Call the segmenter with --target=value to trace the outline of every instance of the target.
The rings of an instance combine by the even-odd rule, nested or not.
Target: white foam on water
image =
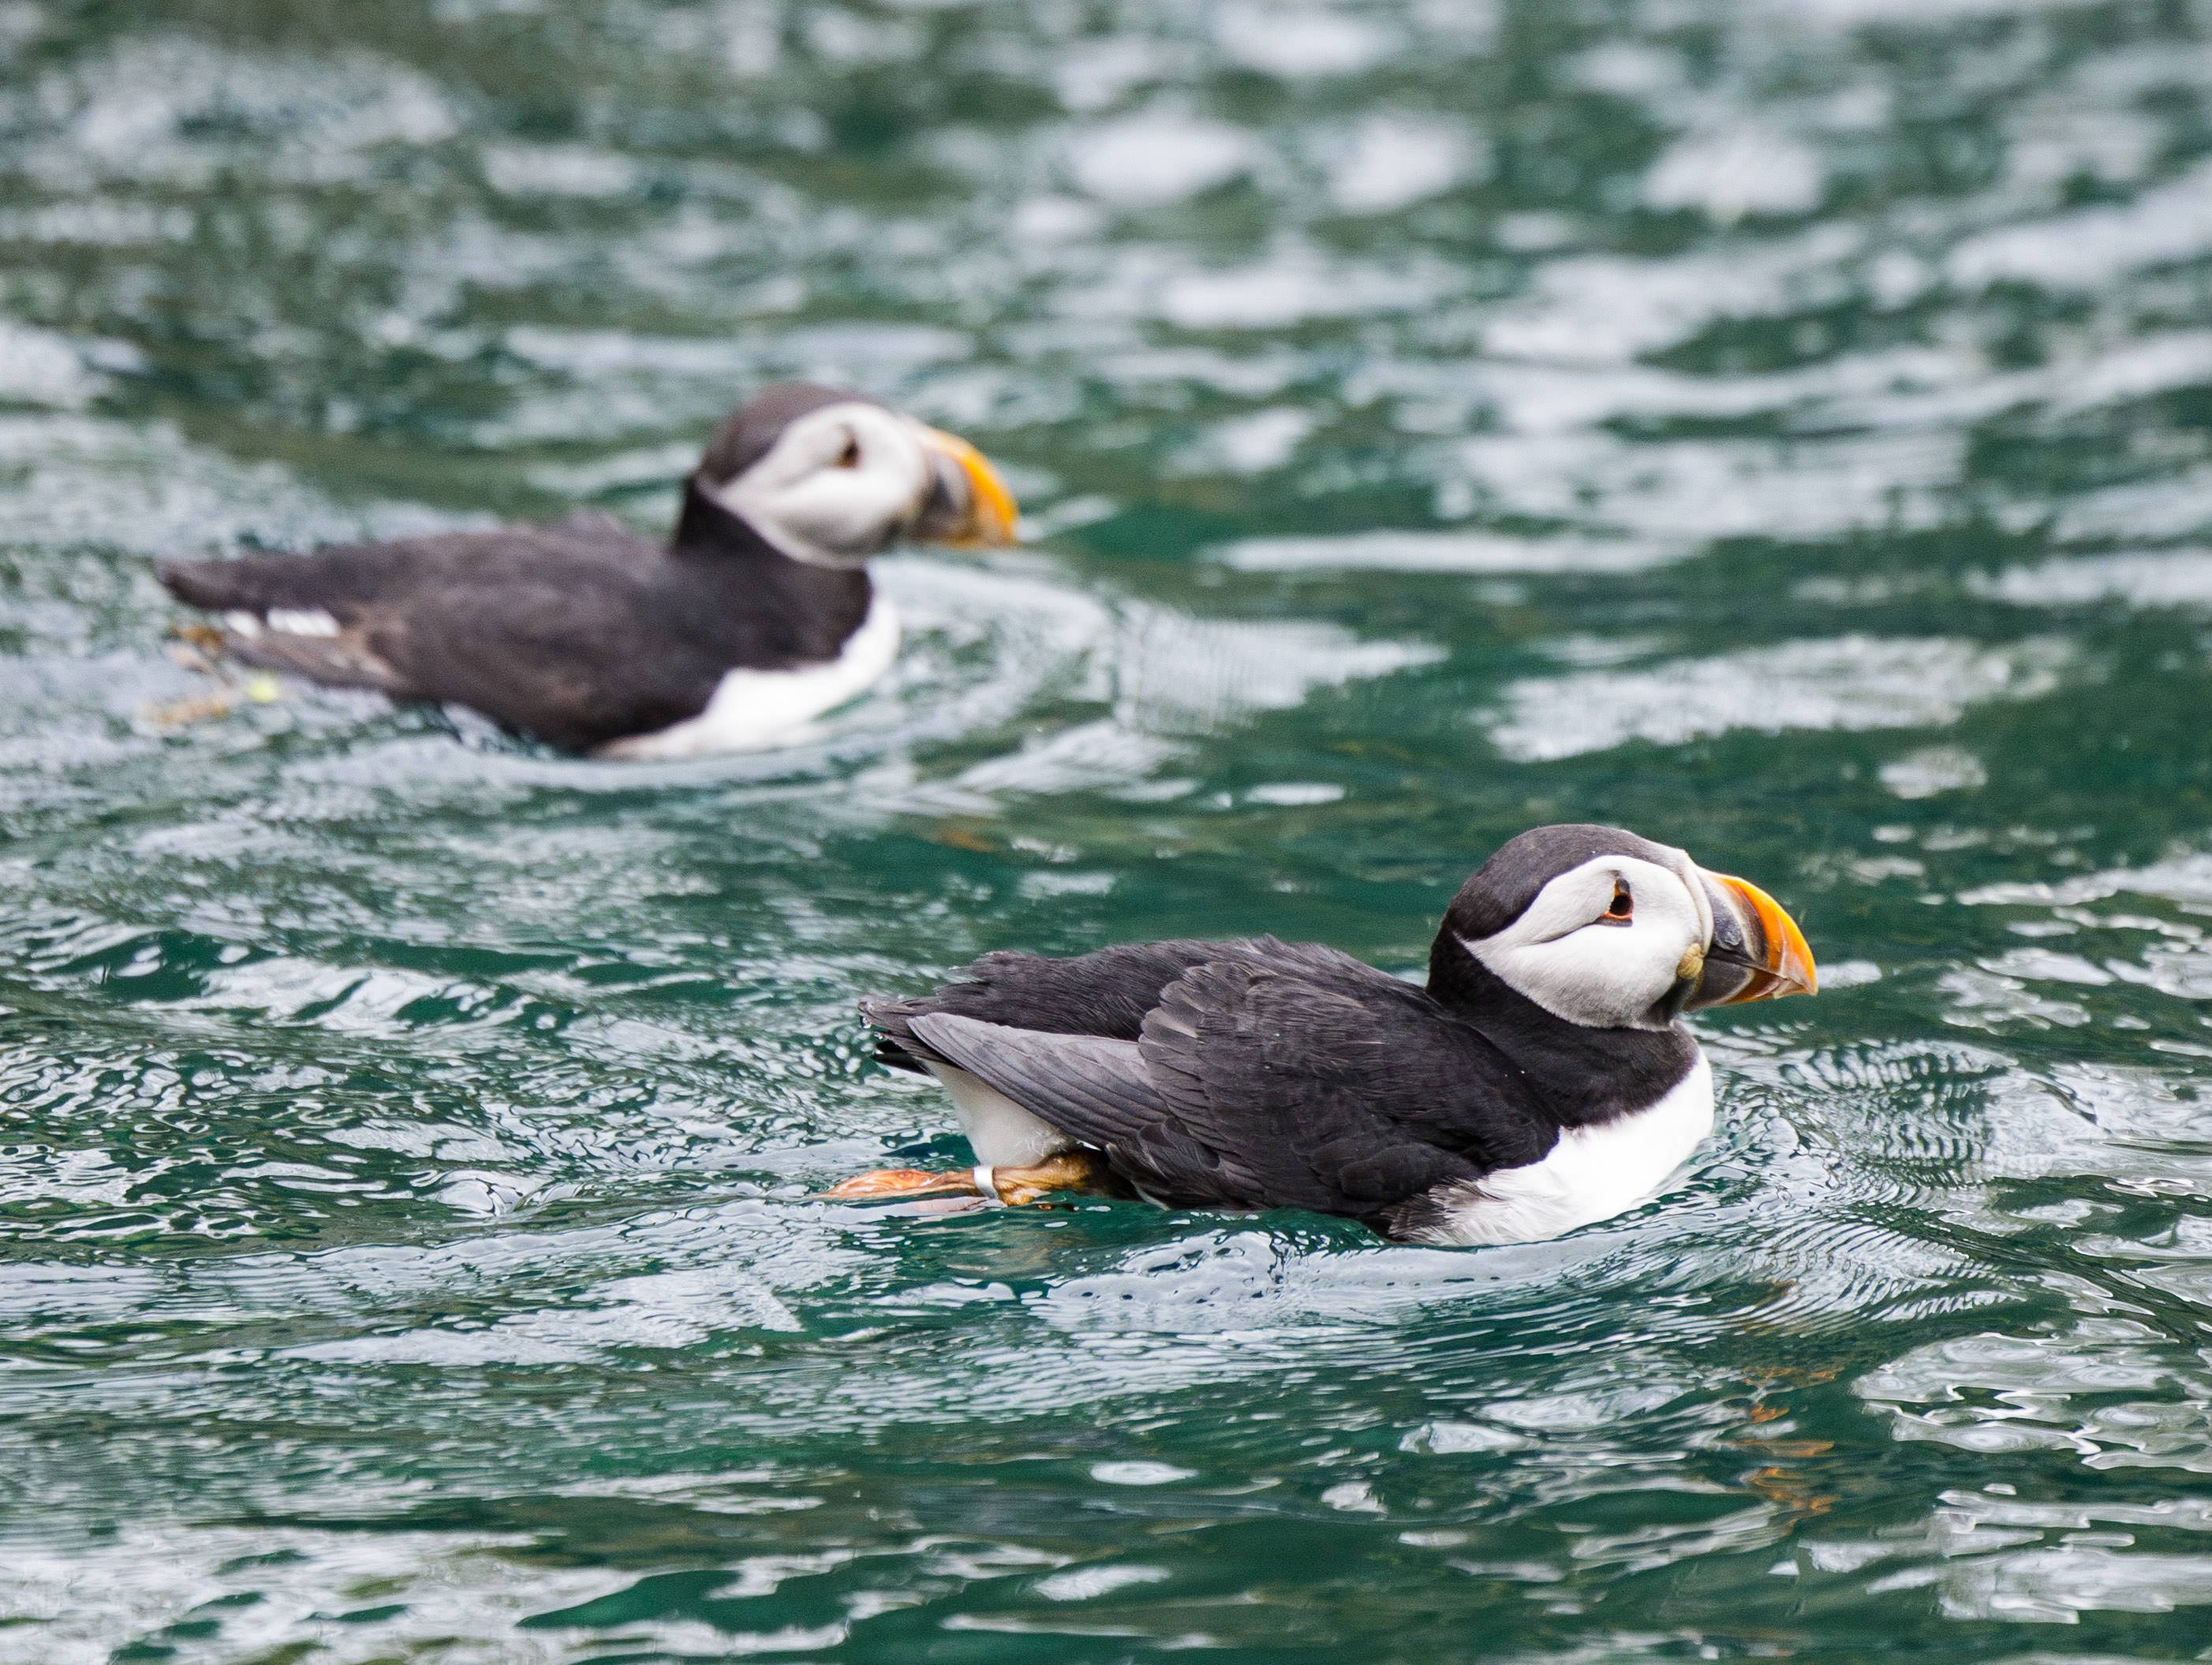
[[[2151,266],[2200,258],[2212,238],[2212,163],[2203,163],[2172,180],[2153,186],[2127,203],[2084,209],[1982,233],[1954,246],[1945,265],[1953,283],[1978,288],[2008,279],[2063,290],[2103,287]]]
[[[1741,125],[1683,137],[1654,163],[1643,185],[1645,200],[1657,209],[1694,209],[1725,225],[1753,214],[1791,215],[1805,213],[1818,206],[1823,193],[1826,173],[1816,153],[1799,138],[1770,127]]]
[[[1252,167],[1259,150],[1255,137],[1246,131],[1222,122],[1161,110],[1123,116],[1079,131],[1067,141],[1065,163],[1074,183],[1094,197],[1128,210],[1170,205],[1228,182]]]
[[[1633,538],[1674,540],[1742,537],[1811,540],[1875,529],[1905,530],[1942,524],[1951,512],[1948,494],[1962,476],[1966,435],[1953,432],[1853,434],[1804,440],[1739,439],[1633,441],[1603,430],[1476,437],[1460,443],[1457,458],[1491,512],[1617,532]]]
[[[1850,730],[1937,726],[1957,721],[1972,706],[1989,701],[2034,699],[2057,689],[2077,655],[2071,643],[2044,636],[1993,648],[1955,638],[1887,639],[1854,636],[1778,644],[1706,657],[1675,659],[1639,669],[1590,671],[1564,677],[1526,679],[1507,685],[1500,709],[1486,721],[1492,740],[1506,756],[1522,762],[1548,761],[1604,750],[1636,739],[1668,746],[1737,731]]]
[[[1976,755],[1957,745],[1940,745],[1919,749],[1880,767],[1879,778],[1899,798],[1912,801],[1948,793],[1978,789],[1989,782],[1988,769]],[[1831,981],[1823,975],[1824,985]]]
[[[1971,593],[2022,606],[2066,607],[2116,599],[2144,609],[2212,607],[2212,550],[2193,550],[2061,557],[2038,563],[2003,568],[1994,574],[1969,574],[1963,581]]]
[[[1635,571],[1682,557],[1690,546],[1595,539],[1584,537],[1528,538],[1484,532],[1440,530],[1437,531],[1382,531],[1333,536],[1259,538],[1238,540],[1214,550],[1213,558],[1238,571],[1289,574],[1359,571],[1451,574],[1561,574]]]
[[[1394,115],[1376,115],[1362,120],[1348,135],[1328,169],[1328,189],[1332,204],[1347,214],[1376,215],[1390,213],[1445,192],[1466,179],[1484,158],[1464,126]]]
[[[1247,1],[1221,8],[1215,20],[1215,35],[1225,55],[1234,63],[1272,76],[1291,80],[1361,74],[1393,51],[1396,33],[1370,15],[1316,3],[1251,3]]]

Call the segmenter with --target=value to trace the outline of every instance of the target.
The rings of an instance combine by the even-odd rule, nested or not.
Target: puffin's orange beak
[[[936,485],[915,528],[916,536],[930,541],[967,546],[1000,545],[1014,542],[1019,512],[1012,495],[991,465],[974,446],[958,437],[934,428],[919,427],[919,438],[931,457]]]
[[[1797,924],[1768,893],[1741,878],[1700,870],[1715,915],[1713,942],[1704,956],[1697,987],[1686,1004],[1690,1009],[1817,993],[1819,975],[1809,947]]]

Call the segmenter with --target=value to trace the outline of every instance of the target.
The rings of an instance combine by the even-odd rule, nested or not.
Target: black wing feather
[[[881,1033],[878,1057],[896,1068],[919,1069],[930,1054],[911,1028],[915,1017],[940,1012],[1045,1034],[1094,1036],[1134,1042],[1168,987],[1194,967],[1221,960],[1298,969],[1328,987],[1403,989],[1395,980],[1351,957],[1321,945],[1289,944],[1265,936],[1239,940],[1176,939],[1110,946],[1077,957],[1060,958],[1003,950],[981,956],[936,990],[908,1000],[872,996],[859,1002],[863,1014]]]
[[[576,750],[665,726],[699,714],[729,668],[780,668],[830,659],[866,615],[872,592],[864,573],[808,567],[773,551],[725,513],[702,522],[703,542],[678,549],[647,544],[605,516],[579,515],[555,525],[328,547],[311,556],[252,556],[229,562],[161,562],[158,576],[181,601],[219,613],[319,609],[339,624],[337,636],[231,634],[225,646],[236,658],[328,682],[377,687],[399,698],[468,705],[508,727]]]
[[[1145,1193],[1164,1201],[1188,1193],[1187,1175],[1218,1167],[1217,1154],[1183,1131],[1174,1103],[1158,1090],[1136,1042],[1030,1031],[945,1013],[924,1013],[913,1020],[917,1037],[933,1056],[971,1072],[1063,1132],[1107,1153],[1115,1167]]]
[[[585,750],[626,735],[652,732],[695,715],[704,708],[729,661],[696,629],[694,617],[621,570],[591,563],[554,572],[511,574],[492,599],[468,578],[445,574],[410,590],[404,605],[369,610],[364,630],[374,652],[394,665],[413,698],[464,705],[565,749]]]
[[[326,685],[368,689],[400,697],[410,697],[403,678],[370,649],[357,630],[342,629],[337,636],[307,636],[271,632],[248,637],[232,632],[224,633],[224,653],[242,663],[272,671],[301,676]]]
[[[401,699],[466,704],[511,728],[577,749],[679,720],[701,710],[726,660],[654,581],[667,556],[603,517],[575,517],[551,527],[523,527],[326,547],[308,556],[267,554],[228,561],[158,562],[157,575],[179,600],[220,613],[318,609],[338,623],[336,636],[228,632],[225,650],[242,661],[336,684],[374,687]]]

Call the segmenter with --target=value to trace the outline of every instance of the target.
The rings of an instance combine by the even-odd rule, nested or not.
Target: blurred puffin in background
[[[846,1182],[827,1194],[842,1201],[967,1194],[1023,1203],[1064,1188],[1130,1193],[1169,1207],[1300,1208],[1352,1218],[1397,1241],[1458,1245],[1541,1240],[1619,1213],[1661,1191],[1712,1128],[1712,1069],[1681,1018],[1698,1008],[1816,991],[1817,970],[1802,932],[1772,898],[1744,880],[1700,869],[1683,852],[1608,826],[1539,827],[1505,843],[1460,889],[1433,943],[1425,989],[1324,946],[1259,939],[1117,945],[1070,959],[994,952],[927,995],[862,1001],[886,1063],[932,1074],[948,1090],[979,1166],[947,1174],[884,1170]]]
[[[607,516],[584,513],[555,524],[333,546],[306,557],[282,554],[158,564],[160,580],[179,599],[219,617],[207,644],[228,659],[332,685],[375,689],[398,701],[459,704],[555,747],[620,759],[672,758],[774,745],[871,686],[896,660],[901,631],[895,613],[871,585],[864,563],[902,538],[978,545],[1012,542],[1018,508],[998,474],[972,446],[860,395],[802,383],[765,388],[725,420],[687,483],[678,526],[665,544],[640,538]]]

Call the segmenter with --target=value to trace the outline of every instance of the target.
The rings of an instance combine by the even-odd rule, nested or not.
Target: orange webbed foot
[[[1036,1164],[939,1170],[888,1169],[872,1170],[842,1181],[823,1194],[823,1200],[836,1202],[887,1203],[938,1197],[981,1198],[1011,1206],[1029,1206],[1054,1194],[1074,1192],[1112,1192],[1111,1175],[1096,1153],[1077,1151],[1054,1155]]]
[[[972,1170],[934,1171],[909,1169],[883,1169],[858,1175],[837,1183],[822,1194],[826,1200],[843,1202],[891,1202],[932,1196],[976,1196],[983,1194]]]

